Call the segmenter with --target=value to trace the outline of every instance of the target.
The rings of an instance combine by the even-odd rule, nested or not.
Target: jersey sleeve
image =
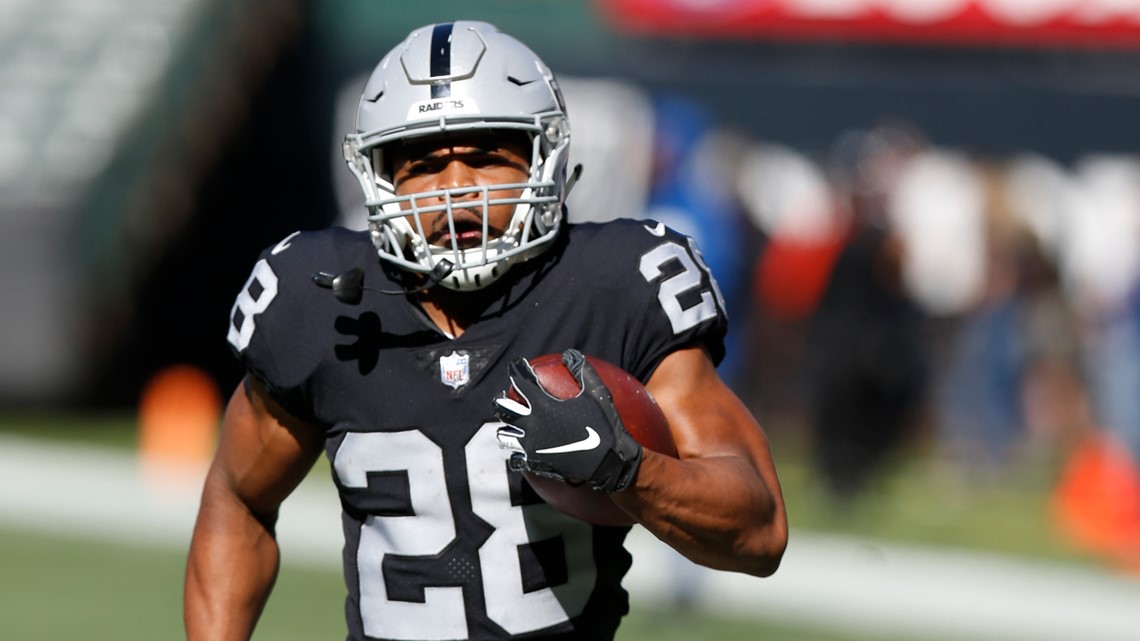
[[[617,291],[604,292],[600,307],[614,312],[614,320],[620,319],[623,345],[623,367],[640,380],[646,381],[663,359],[674,350],[702,344],[709,352],[715,364],[719,364],[725,355],[724,341],[728,325],[723,297],[694,240],[654,221],[616,221],[600,234],[595,248],[606,252],[608,259],[598,256],[593,264],[608,265],[606,278],[611,279]]]
[[[302,419],[313,420],[311,387],[313,376],[328,353],[330,328],[334,325],[337,312],[332,293],[315,285],[312,276],[319,271],[337,272],[343,269],[344,252],[338,252],[338,234],[331,229],[320,232],[296,232],[261,253],[248,278],[238,293],[230,314],[227,338],[233,352],[250,373],[264,382],[272,397],[290,413]]]

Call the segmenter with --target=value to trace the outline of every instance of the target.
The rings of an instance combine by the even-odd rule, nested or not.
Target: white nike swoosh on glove
[[[554,447],[536,450],[535,454],[555,454],[590,450],[595,448],[599,445],[601,440],[599,434],[592,428],[586,425],[587,436],[582,440]]]

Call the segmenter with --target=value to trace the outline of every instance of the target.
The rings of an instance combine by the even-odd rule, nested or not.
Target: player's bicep
[[[694,458],[720,456],[741,456],[759,468],[770,462],[770,453],[765,435],[754,417],[744,404],[718,376],[712,361],[703,347],[694,346],[674,351],[661,362],[648,382],[647,388],[661,407],[668,420],[680,458]]]
[[[258,516],[271,517],[282,502],[305,477],[322,450],[323,436],[318,428],[289,415],[268,394],[262,384],[252,377],[248,377],[235,391],[227,406],[216,456],[210,472],[210,482],[231,493]]]

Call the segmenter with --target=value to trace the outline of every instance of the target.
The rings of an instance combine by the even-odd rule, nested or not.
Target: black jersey
[[[380,264],[367,233],[335,229],[291,235],[263,253],[234,305],[228,339],[245,365],[287,410],[322,427],[342,506],[349,639],[447,640],[456,639],[611,639],[629,601],[620,584],[632,561],[622,544],[629,528],[594,526],[564,515],[544,503],[507,464],[509,453],[498,448],[492,399],[507,388],[507,365],[515,356],[533,357],[574,347],[617,365],[645,382],[665,355],[681,347],[702,342],[719,362],[726,322],[717,288],[692,240],[654,223],[622,220],[604,224],[570,225],[554,247],[538,258],[516,266],[482,295],[488,302],[479,319],[454,340],[437,329],[411,297],[367,291],[357,306],[342,302],[313,282],[313,274],[364,267],[366,288],[394,290],[401,284]]]

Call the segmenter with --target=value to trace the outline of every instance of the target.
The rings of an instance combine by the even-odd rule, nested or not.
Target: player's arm
[[[268,394],[256,379],[248,376],[231,397],[224,418],[219,446],[205,482],[201,504],[191,543],[185,580],[184,613],[188,641],[248,640],[276,579],[280,554],[273,533],[279,505],[305,476],[321,452],[323,437],[319,430],[287,414]]]
[[[748,409],[718,376],[712,361],[703,347],[692,347],[673,352],[662,361],[646,385],[668,418],[680,458],[676,459],[645,449],[635,481],[628,489],[610,494],[615,503],[657,536],[690,559],[705,566],[766,576],[776,571],[786,546],[788,533],[783,498],[766,436]]]

